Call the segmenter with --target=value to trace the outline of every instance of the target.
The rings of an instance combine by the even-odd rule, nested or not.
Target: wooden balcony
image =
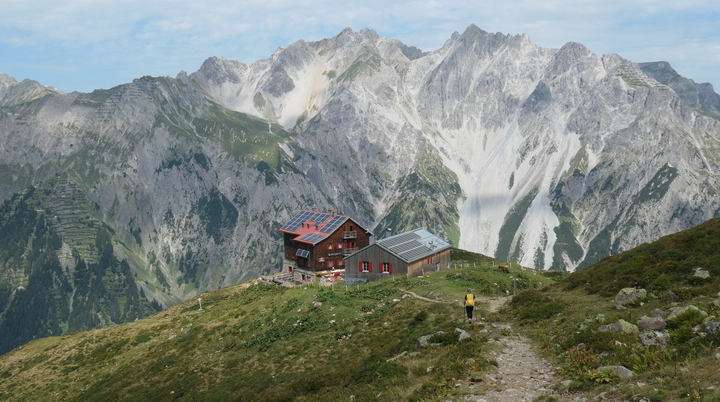
[[[345,239],[352,239],[357,238],[357,231],[343,231],[342,234],[342,238]]]

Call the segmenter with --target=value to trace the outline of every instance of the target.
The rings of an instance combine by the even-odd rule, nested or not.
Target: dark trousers
[[[473,318],[473,312],[474,306],[466,306],[466,311],[468,320]]]

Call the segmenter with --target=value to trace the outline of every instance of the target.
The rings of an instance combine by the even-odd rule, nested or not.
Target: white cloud
[[[20,55],[31,51],[39,72],[50,65],[90,77],[89,71],[94,68],[98,74],[104,72],[112,86],[142,75],[173,75],[180,70],[194,71],[206,57],[219,56],[250,62],[270,56],[275,49],[301,39],[312,41],[335,35],[348,26],[357,30],[368,27],[385,36],[395,37],[410,45],[430,50],[440,47],[454,31],[463,31],[471,22],[487,31],[514,34],[526,33],[540,46],[559,47],[570,41],[583,43],[596,53],[616,53],[635,61],[668,60],[673,66],[685,64],[689,67],[678,70],[692,78],[695,71],[704,71],[702,80],[720,84],[720,62],[716,46],[720,41],[720,2],[700,0],[683,1],[651,0],[515,0],[491,0],[476,2],[460,2],[445,0],[420,1],[416,0],[389,1],[369,0],[361,3],[320,0],[297,1],[275,0],[256,1],[124,0],[5,0],[0,18],[0,51]],[[0,71],[13,66],[27,66],[29,62],[1,57]],[[89,83],[90,87],[76,88],[86,91],[98,83]],[[66,90],[61,83],[48,83]]]

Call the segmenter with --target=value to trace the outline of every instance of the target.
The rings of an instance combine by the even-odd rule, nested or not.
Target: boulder
[[[699,267],[695,269],[695,271],[694,276],[697,277],[705,279],[709,278],[710,274],[709,271],[706,270],[701,267]]]
[[[631,377],[633,376],[633,372],[625,367],[623,366],[618,366],[612,365],[614,366],[603,366],[598,368],[599,371],[604,371],[608,368],[614,372],[619,376],[617,377],[624,378]]]
[[[622,319],[618,321],[607,325],[603,325],[598,328],[598,331],[603,332],[628,333],[626,334],[639,334],[639,327]]]
[[[500,337],[502,334],[502,329],[498,328],[497,328],[491,332],[488,336],[489,339],[494,339]]]
[[[430,343],[430,341],[429,341],[433,336],[438,335],[443,335],[445,331],[439,331],[435,333],[423,336],[422,336],[417,340],[417,344],[416,346],[417,350],[421,350],[429,346],[435,346],[442,345],[439,343]]]
[[[647,297],[647,291],[644,289],[629,288],[625,288],[620,290],[614,299],[614,304],[617,309],[623,309],[627,305],[639,300],[643,299]]]
[[[659,331],[664,330],[667,326],[666,321],[661,317],[650,317],[644,316],[639,318],[637,324],[640,331]]]
[[[667,331],[658,331],[648,330],[640,333],[640,338],[643,345],[647,346],[654,345],[660,347],[664,347],[667,345],[670,335]]]
[[[666,301],[669,302],[678,302],[682,300],[683,299],[673,292],[674,291],[669,290],[667,294]]]
[[[720,321],[710,321],[712,322],[705,323],[705,330],[707,334],[712,336],[716,336],[720,334]]]
[[[456,328],[454,332],[459,333],[458,341],[461,341],[468,338],[471,338],[471,335],[466,331],[462,329],[458,328]]]
[[[653,317],[666,317],[668,313],[662,309],[656,308],[657,309],[653,309],[650,314]]]
[[[709,303],[709,307],[712,309],[719,309],[720,307],[720,298],[716,299],[715,299]]]

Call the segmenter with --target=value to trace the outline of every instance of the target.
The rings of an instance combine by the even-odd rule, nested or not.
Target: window
[[[380,272],[383,273],[391,274],[392,272],[392,263],[388,263],[382,262],[384,263],[380,263]]]
[[[359,271],[362,272],[372,272],[372,263],[367,261],[360,261],[359,264]]]
[[[332,268],[333,266],[333,260],[328,260],[327,263],[327,268]]]
[[[330,243],[328,245],[328,250],[332,250],[333,249],[333,245],[334,244]]]
[[[433,262],[433,256],[431,256],[427,258],[427,264],[432,264]]]

